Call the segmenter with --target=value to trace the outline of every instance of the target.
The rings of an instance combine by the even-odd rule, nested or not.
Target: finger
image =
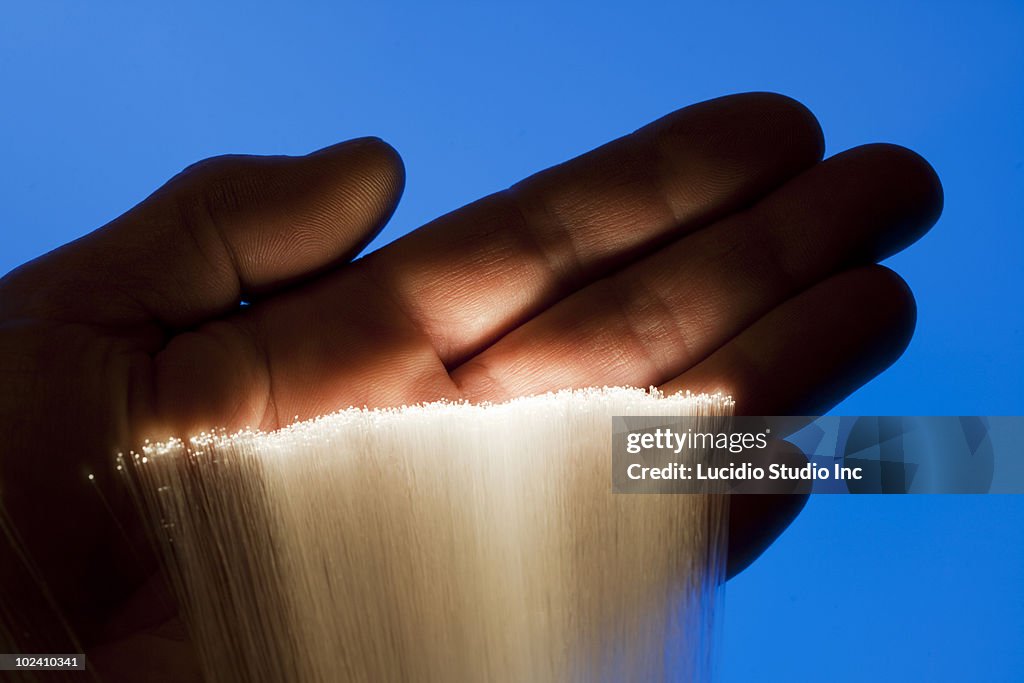
[[[914,240],[935,221],[941,206],[941,190],[931,166],[911,151],[888,145],[871,145],[843,153],[805,172],[748,210],[725,219],[581,290],[516,330],[454,372],[452,377],[468,394],[492,398],[554,388],[600,384],[657,385],[695,364],[771,309],[803,289],[847,267],[882,257]]]
[[[170,327],[185,327],[238,306],[240,300],[266,293],[354,256],[387,221],[400,195],[404,178],[401,162],[395,151],[378,139],[364,138],[336,145],[303,157],[222,156],[189,167],[132,210],[97,231],[13,272],[5,281],[5,304],[19,307],[17,313],[84,322],[123,324],[153,320]]]
[[[725,97],[682,109],[640,130],[443,217],[366,258],[377,279],[431,343],[449,368],[571,291],[679,235],[697,229],[734,210],[741,208],[822,158],[822,134],[814,117],[800,104],[779,95],[757,93]]]
[[[911,292],[897,275],[877,265],[842,273],[795,297],[764,317],[693,369],[665,384],[662,390],[725,391],[736,397],[738,411],[747,415],[820,415],[894,361],[906,346],[914,328],[915,308]],[[733,495],[730,502],[728,577],[735,576],[761,555],[783,532],[806,504],[807,494],[783,495]]]
[[[731,578],[744,570],[766,550],[790,524],[805,506],[809,493],[805,490],[797,493],[732,494],[729,501],[728,546],[726,577]],[[786,442],[775,442],[776,447],[770,457],[770,461],[799,467],[806,463],[808,459],[794,446]]]
[[[845,272],[823,282],[774,309],[693,368],[663,385],[664,391],[725,391],[736,398],[738,413],[749,415],[821,415],[895,361],[907,346],[914,328],[917,313],[911,292],[898,275],[881,266],[869,266]]]
[[[679,229],[692,229],[749,201],[821,156],[821,132],[808,112],[790,99],[769,95],[747,95],[718,100],[682,110],[641,131],[525,182],[522,187],[472,204],[339,271],[266,302],[243,318],[174,340],[157,358],[158,412],[172,422],[195,428],[250,425],[272,428],[297,417],[308,417],[349,405],[383,405],[462,396],[449,377],[443,360],[456,357],[558,297],[576,279],[586,278],[659,243]],[[523,222],[518,197],[524,193],[565,220],[543,225]],[[553,246],[571,239],[575,270],[552,271],[544,265],[562,259],[568,251],[552,252]]]

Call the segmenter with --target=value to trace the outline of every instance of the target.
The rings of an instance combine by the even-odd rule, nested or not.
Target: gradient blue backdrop
[[[0,129],[4,159],[0,171],[0,273],[117,216],[174,173],[199,158],[220,153],[302,153],[350,137],[375,133],[402,152],[409,170],[407,196],[378,245],[445,211],[606,141],[684,104],[735,91],[774,90],[794,96],[815,110],[826,132],[829,154],[868,141],[892,141],[914,148],[931,160],[946,185],[946,212],[934,231],[891,263],[913,286],[921,306],[917,336],[901,361],[838,408],[846,414],[1021,414],[1024,401],[1021,275],[1024,270],[1024,7],[1015,2],[682,2],[612,6],[504,3],[472,8],[435,3],[236,3],[93,3],[40,1],[0,7]],[[724,681],[779,680],[1022,680],[1024,670],[1024,498],[881,498],[820,497],[758,564],[729,585],[723,641]]]

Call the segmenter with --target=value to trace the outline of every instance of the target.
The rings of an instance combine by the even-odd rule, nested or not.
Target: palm
[[[362,259],[349,261],[390,215],[402,186],[401,164],[387,147],[369,139],[301,158],[221,158],[189,170],[134,210],[88,238],[6,277],[3,303],[5,347],[32,349],[37,367],[70,392],[28,392],[38,404],[33,412],[4,405],[4,424],[31,420],[19,447],[24,453],[55,452],[75,461],[61,486],[62,508],[74,502],[91,541],[70,545],[49,569],[76,615],[95,615],[100,607],[74,594],[76,582],[113,572],[112,566],[82,565],[89,543],[118,546],[106,515],[80,477],[82,467],[109,474],[112,447],[215,427],[268,429],[350,405],[380,406],[447,399],[492,400],[572,386],[619,384],[728,391],[746,414],[798,414],[822,411],[891,362],[903,348],[913,326],[913,301],[899,277],[871,263],[913,242],[938,216],[942,194],[931,168],[912,152],[889,146],[861,147],[821,163],[821,132],[806,110],[779,96],[747,94],[684,109],[634,134],[454,212]],[[735,571],[755,557],[801,507],[799,500],[734,500],[730,561]],[[66,518],[22,512],[24,527],[48,534],[68,534]],[[47,475],[24,459],[2,465],[29,490]],[[54,413],[66,423],[58,434],[47,431]],[[129,502],[107,488],[118,512]]]

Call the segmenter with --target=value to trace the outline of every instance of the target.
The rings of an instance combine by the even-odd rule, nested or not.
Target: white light
[[[667,677],[666,651],[682,653],[674,675],[700,679],[710,655],[693,649],[707,646],[724,545],[724,496],[611,494],[612,415],[731,415],[733,403],[728,397],[684,394],[667,397],[637,389],[610,388],[560,392],[488,406],[446,402],[382,410],[350,409],[267,433],[247,429],[233,434],[216,431],[145,447],[138,474],[154,532],[170,541],[165,558],[197,643],[208,680],[230,680],[242,672],[291,671],[287,681],[335,681],[341,669],[357,680],[400,680],[415,671],[430,680],[660,680]]]

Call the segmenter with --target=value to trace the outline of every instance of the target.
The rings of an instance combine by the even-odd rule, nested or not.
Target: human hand
[[[133,559],[128,548],[143,547],[135,512],[123,488],[113,485],[113,454],[140,442],[215,427],[275,427],[351,405],[383,406],[446,399],[496,400],[571,386],[627,385],[730,392],[744,414],[820,414],[897,358],[912,333],[915,305],[907,287],[893,272],[871,264],[910,244],[934,223],[941,209],[941,189],[932,168],[912,152],[886,144],[859,147],[822,162],[822,136],[814,117],[794,101],[770,94],[725,97],[680,110],[622,139],[464,207],[359,260],[351,260],[386,222],[404,185],[401,161],[390,147],[372,138],[344,143],[304,157],[220,157],[195,164],[112,224],[8,274],[0,283],[0,444],[0,476],[6,508],[62,610],[87,643],[127,637],[107,658],[107,666],[138,674],[143,661],[177,680],[189,671],[178,647],[166,651],[171,664],[159,663],[160,638],[147,631],[151,601],[125,602],[155,569],[151,558]],[[802,497],[737,497],[732,501],[729,558],[733,574],[754,559],[801,509]]]

